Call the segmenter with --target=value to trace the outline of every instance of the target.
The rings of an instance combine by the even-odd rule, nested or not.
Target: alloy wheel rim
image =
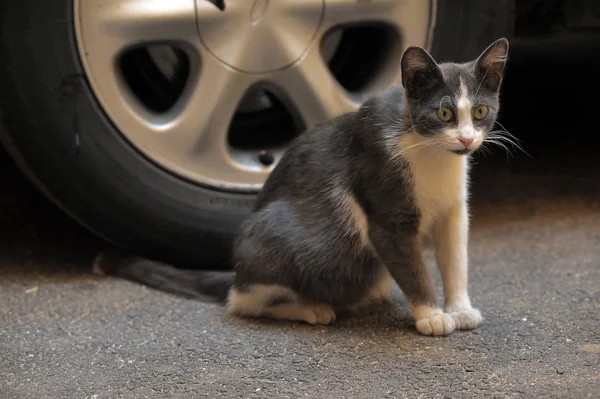
[[[345,112],[356,110],[365,99],[386,87],[400,82],[399,59],[402,51],[409,45],[429,46],[434,3],[420,0],[278,0],[225,0],[225,10],[220,10],[210,0],[74,0],[77,43],[88,81],[102,108],[112,122],[131,144],[152,161],[178,176],[199,184],[222,190],[242,192],[258,192],[288,144],[275,141],[266,148],[239,148],[232,144],[231,127],[241,104],[251,91],[261,90],[271,95],[287,108],[295,128],[300,131]],[[326,42],[336,32],[361,26],[381,28],[392,35],[379,69],[360,90],[349,89],[331,72]],[[187,75],[175,102],[166,109],[151,109],[133,89],[123,62],[131,51],[147,47],[160,59],[160,48],[175,49],[185,57]],[[354,75],[350,65],[345,75]],[[255,132],[247,131],[249,141]]]

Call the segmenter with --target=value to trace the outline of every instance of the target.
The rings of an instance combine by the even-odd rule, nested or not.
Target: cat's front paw
[[[457,329],[464,330],[472,330],[478,328],[481,324],[483,319],[481,314],[479,310],[474,308],[467,308],[469,309],[456,310],[448,313],[454,321]]]
[[[439,312],[431,315],[426,318],[420,319],[416,321],[416,327],[419,332],[424,335],[433,336],[442,336],[451,334],[456,328],[455,320],[449,315],[443,312]]]

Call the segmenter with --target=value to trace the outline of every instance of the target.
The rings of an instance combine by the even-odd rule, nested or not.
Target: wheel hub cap
[[[323,14],[324,7],[320,6],[320,12],[313,12],[299,19],[297,13],[299,0],[294,1],[264,0],[228,1],[223,12],[206,0],[198,0],[198,11],[207,22],[198,25],[198,31],[203,42],[209,51],[222,62],[237,70],[250,73],[265,73],[284,68],[299,60],[308,49],[318,30]],[[214,14],[212,18],[206,18],[209,14]]]
[[[87,80],[99,104],[111,122],[132,146],[154,163],[177,176],[215,189],[242,192],[258,192],[288,145],[275,139],[264,144],[256,138],[264,132],[278,137],[292,129],[286,127],[290,119],[297,128],[294,134],[348,111],[355,111],[366,98],[400,81],[399,64],[402,49],[411,44],[427,46],[435,0],[225,0],[223,11],[211,0],[73,0],[77,44]],[[352,58],[353,50],[364,36],[349,34],[339,41],[348,44],[327,50],[336,32],[374,25],[393,33],[389,41],[381,36],[365,45],[375,47],[381,43],[384,60]],[[359,89],[346,88],[341,81],[361,75],[371,64],[375,65],[369,85]],[[166,55],[159,72],[146,66],[158,65],[157,61],[165,54],[159,47],[175,49],[186,56],[183,64],[171,63]],[[274,117],[247,104],[257,91],[268,94],[265,109],[273,111]],[[166,96],[174,99],[169,105],[159,109],[148,105],[150,100],[162,99]],[[341,64],[346,72],[341,76],[334,73],[335,66]],[[128,56],[135,54],[136,68],[132,71]],[[247,120],[270,122],[257,128]],[[240,136],[255,146],[240,145]],[[263,151],[268,151],[270,162],[264,162]],[[181,87],[175,95],[168,94],[181,83]],[[187,65],[182,76],[178,65]],[[327,54],[340,54],[338,58],[328,58]]]

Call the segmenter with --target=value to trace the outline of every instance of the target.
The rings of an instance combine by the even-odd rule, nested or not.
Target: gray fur
[[[251,293],[254,285],[276,285],[291,289],[302,302],[330,305],[336,311],[349,308],[362,301],[381,275],[382,268],[387,268],[412,305],[438,306],[434,286],[421,257],[418,230],[421,216],[415,202],[409,166],[397,148],[402,136],[413,129],[421,135],[432,137],[457,121],[443,122],[435,116],[439,106],[455,107],[461,80],[467,85],[473,103],[488,105],[489,115],[484,120],[475,122],[478,129],[491,130],[499,108],[498,93],[503,69],[485,63],[487,55],[499,46],[507,46],[507,41],[500,40],[486,50],[478,60],[463,64],[448,63],[439,65],[421,48],[411,47],[405,53],[402,61],[403,85],[392,88],[366,102],[357,112],[345,114],[317,126],[296,139],[268,179],[257,200],[253,214],[241,227],[234,244],[233,260],[235,280],[220,280],[218,297],[223,298],[231,285],[239,292]],[[353,196],[368,220],[368,244],[363,243],[359,232],[348,230],[347,220],[340,212],[340,193],[347,193]],[[113,267],[113,274],[149,283],[131,270],[144,270],[138,258],[136,267]],[[275,306],[294,299],[280,296],[267,299],[264,307]],[[201,294],[216,295],[203,285],[195,284]],[[195,286],[181,282],[183,292]]]
[[[125,253],[119,250],[112,250],[104,252],[97,257],[94,263],[94,272],[111,274],[147,285],[154,288],[185,297],[205,301],[225,301],[228,290],[234,282],[234,273],[222,273],[209,271],[189,270],[178,269],[162,263],[153,261]]]
[[[489,109],[489,116],[481,121],[474,120],[475,128],[491,131],[499,110],[499,99],[498,92],[502,78],[503,69],[489,70],[482,62],[493,48],[494,44],[485,50],[477,60],[464,64],[447,63],[437,64],[427,53],[422,51],[417,46],[407,49],[402,63],[407,64],[407,54],[419,59],[420,63],[426,65],[425,69],[403,75],[403,84],[408,87],[407,96],[410,103],[408,109],[408,118],[418,126],[418,132],[425,136],[434,135],[449,125],[436,117],[435,111],[441,106],[455,108],[461,76],[471,95],[471,102],[486,105]],[[500,40],[499,45],[508,46],[508,42]],[[456,125],[456,118],[450,123]],[[410,92],[410,86],[419,85],[414,87]]]

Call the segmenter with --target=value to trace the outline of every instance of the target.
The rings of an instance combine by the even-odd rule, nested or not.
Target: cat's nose
[[[475,138],[470,138],[462,137],[462,136],[457,139],[466,147],[464,148],[469,148],[472,143],[473,143],[474,139]]]

